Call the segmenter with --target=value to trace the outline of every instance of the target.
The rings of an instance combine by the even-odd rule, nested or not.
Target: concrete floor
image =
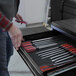
[[[18,54],[14,48],[14,54],[11,58],[10,60],[9,67],[10,76],[33,76],[31,72],[24,62]]]
[[[32,74],[27,73],[25,74],[11,74],[11,76],[32,76]]]

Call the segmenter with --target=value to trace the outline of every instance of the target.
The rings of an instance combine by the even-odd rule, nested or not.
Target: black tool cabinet
[[[60,52],[60,55],[61,53],[66,53],[67,51],[65,50],[63,52],[61,50],[63,50],[64,48],[62,48],[60,47],[61,44],[64,44],[67,43],[75,47],[76,47],[75,42],[73,42],[73,40],[68,37],[64,36],[63,34],[58,33],[58,35],[56,34],[58,32],[56,31],[56,33],[55,32],[52,32],[52,34],[50,35],[50,37],[48,36],[48,39],[50,38],[51,41],[48,43],[48,40],[46,42],[45,44],[42,44],[40,45],[39,43],[39,46],[44,45],[45,46],[45,44],[49,45],[47,44],[58,43],[50,47],[44,48],[42,50],[37,50],[37,51],[28,53],[27,51],[24,50],[24,48],[22,47],[20,48],[20,51],[18,51],[20,55],[22,57],[25,63],[28,65],[28,66],[31,70],[35,76],[51,76],[51,75],[57,75],[67,71],[76,68],[76,57],[74,57],[74,59],[72,59],[72,60],[75,60],[73,62],[71,60],[67,60],[65,61],[65,60],[63,60],[64,62],[58,63],[57,67],[54,69],[53,70],[47,70],[47,71],[44,71],[44,72],[40,69],[40,66],[46,66],[46,65],[49,65],[49,66],[55,63],[52,62],[52,60],[49,59],[52,56],[49,55],[49,57],[47,58],[44,57],[41,61],[41,57],[40,56],[39,57],[37,53],[39,53],[40,51],[45,51],[46,49],[50,49],[50,51],[45,52],[47,53],[47,52],[53,52],[53,49],[55,50],[55,52],[58,51],[57,53]],[[39,36],[42,37],[42,39],[47,39],[47,38],[43,37],[43,33],[42,34],[32,35],[33,37],[31,38],[31,36],[25,37],[25,38],[28,38],[28,41],[36,41],[33,39],[37,37],[38,39],[37,40],[40,40],[41,38],[39,39]],[[54,48],[59,47],[58,50],[57,49],[54,49]],[[62,55],[63,57],[67,57]],[[43,53],[40,53],[40,54],[43,54]],[[40,35],[42,35],[42,36],[40,36]],[[70,56],[71,53],[69,55]],[[44,35],[46,35],[44,34]],[[35,37],[35,36],[37,36]],[[59,50],[60,49],[60,51]],[[66,54],[66,55],[68,55]],[[47,32],[48,33],[48,32]],[[49,33],[50,34],[50,33]],[[56,35],[55,34],[56,34]],[[29,37],[29,38],[28,37]],[[33,37],[34,37],[34,38]],[[27,42],[27,41],[26,41]],[[41,41],[40,41],[41,42]],[[52,49],[53,48],[53,49]],[[52,50],[51,50],[52,49]],[[69,52],[68,53],[69,53]],[[56,54],[57,55],[57,54]],[[59,54],[58,54],[59,55]],[[64,59],[64,58],[63,58]],[[59,59],[58,60],[59,60]],[[68,63],[68,64],[67,64]]]
[[[24,36],[25,41],[21,43],[23,43],[27,44],[29,45],[25,47],[21,46],[18,52],[19,54],[30,69],[32,72],[34,76],[73,76],[71,75],[76,76],[75,71],[76,73],[75,67],[76,69],[76,29],[75,31],[76,27],[76,18],[75,20],[76,14],[76,0],[51,0],[50,7],[51,5],[51,18],[50,23],[51,21],[50,27],[54,30],[41,33],[33,34],[32,35]],[[29,51],[29,50],[28,46],[34,47],[34,50]],[[26,49],[28,50],[25,50]]]

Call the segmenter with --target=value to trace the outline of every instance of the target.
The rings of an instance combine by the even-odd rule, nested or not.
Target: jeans
[[[8,67],[8,63],[9,65],[10,58],[13,53],[13,46],[9,35],[8,32],[3,32],[0,28],[0,76],[9,76]]]

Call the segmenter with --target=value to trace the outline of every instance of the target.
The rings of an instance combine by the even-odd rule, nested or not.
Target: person
[[[17,50],[18,50],[21,44],[21,42],[23,38],[22,34],[19,28],[16,27],[12,22],[13,17],[16,17],[18,21],[19,20],[22,20],[22,17],[18,14],[17,13],[20,1],[18,0],[0,0],[0,76],[9,76],[8,67],[9,62],[10,58],[13,53],[13,45],[16,49]]]

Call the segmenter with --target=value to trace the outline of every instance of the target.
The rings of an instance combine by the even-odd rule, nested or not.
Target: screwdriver
[[[53,57],[63,53],[65,53],[65,51],[61,51],[63,52],[58,52],[53,54],[49,54],[45,56],[41,56],[43,60],[44,59],[49,57]]]
[[[43,60],[44,59],[50,57],[52,57],[58,55],[62,53],[63,53],[65,52],[60,52],[55,54],[51,55],[53,54],[45,56],[41,56]]]
[[[53,61],[56,61],[63,58],[70,56],[69,54],[65,55],[64,55],[55,59],[51,60]]]
[[[48,37],[50,38],[45,38],[37,40],[31,41],[34,42],[39,42],[51,39],[53,37]]]
[[[75,57],[72,55],[73,56],[69,56],[65,58],[61,59],[57,61],[56,62],[56,63],[67,60],[68,59]]]
[[[60,47],[56,47],[49,49],[37,52],[36,54],[38,54],[50,51],[51,50],[53,50],[58,48]]]
[[[57,53],[62,52],[64,51],[65,53],[65,50],[58,47],[59,48],[54,49],[56,48],[52,49],[46,49],[48,50],[42,53],[37,54],[39,55],[43,55],[50,54],[51,52],[52,55]]]
[[[48,48],[49,47],[56,46],[58,44],[56,43],[52,43],[54,44],[50,44],[37,47],[39,49]]]
[[[44,57],[43,57],[40,59],[45,59],[49,57],[52,57],[54,55],[49,55]],[[55,55],[57,55],[56,53]],[[62,51],[62,53],[63,53],[63,52]],[[59,56],[59,53],[58,54]]]
[[[21,45],[22,47],[31,46],[32,45],[31,41],[26,41],[28,42],[22,42]]]
[[[46,41],[34,42],[32,43],[37,46],[38,45],[44,44],[42,45],[46,44],[50,44],[55,42],[50,40],[44,40]]]
[[[51,41],[59,40],[58,37],[62,37],[60,36],[56,37],[58,38],[52,37],[45,38],[41,39],[31,41],[33,42],[38,42],[50,40],[50,41],[53,40]]]
[[[65,52],[64,50],[54,50],[52,51],[51,49],[50,51],[43,53],[37,55],[41,56],[45,56],[49,55],[54,56],[55,54],[59,54]]]
[[[53,65],[43,65],[45,66],[40,66],[41,71],[44,72],[51,70],[52,70],[57,67]]]
[[[24,47],[24,49],[25,49],[27,53],[33,52],[37,50],[34,46],[27,46],[29,47]]]
[[[51,59],[55,59],[55,58],[65,55],[70,53],[68,52],[64,53],[63,53],[59,55],[52,57],[51,58]]]
[[[49,41],[47,42],[43,42],[37,43],[33,43],[36,47],[46,45],[53,44],[55,42],[51,42]]]
[[[61,46],[65,48],[69,51],[73,53],[76,53],[76,47],[75,49],[72,45],[68,44],[62,44]]]
[[[68,64],[75,61],[75,59],[73,58],[65,61],[57,62],[56,62],[52,65],[57,65],[61,66],[67,64]]]

